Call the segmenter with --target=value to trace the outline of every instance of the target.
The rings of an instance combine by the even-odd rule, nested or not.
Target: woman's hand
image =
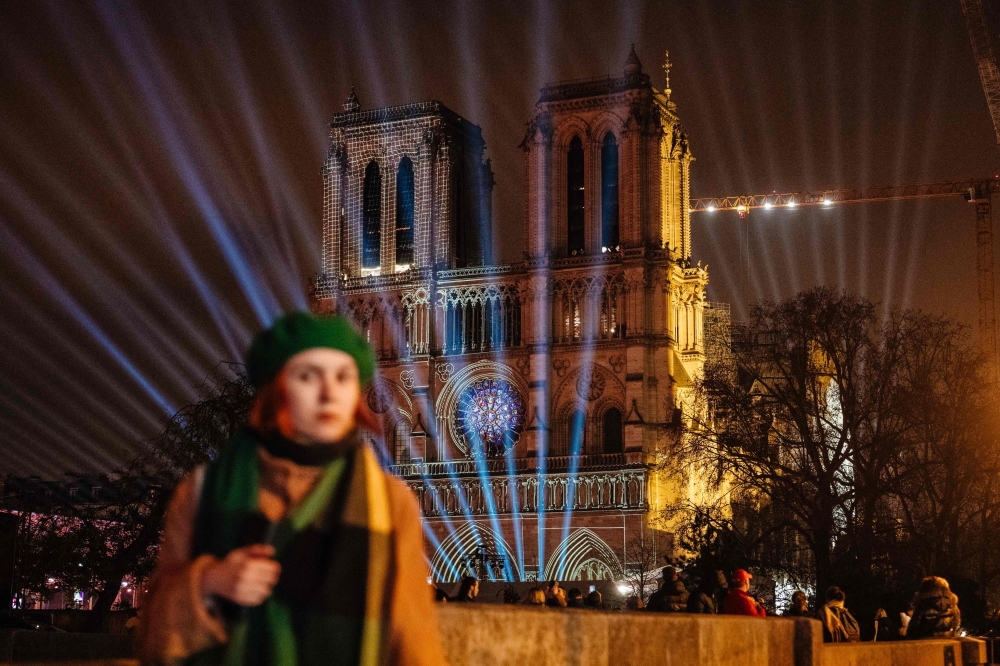
[[[255,544],[231,551],[223,560],[214,562],[205,568],[201,582],[201,588],[204,596],[216,595],[239,605],[249,607],[258,606],[269,597],[280,576],[281,567],[279,563],[272,559],[275,551],[271,545]]]

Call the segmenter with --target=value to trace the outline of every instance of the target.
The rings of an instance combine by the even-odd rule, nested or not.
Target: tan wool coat
[[[176,489],[168,507],[157,567],[149,583],[136,649],[143,664],[174,665],[204,649],[227,641],[226,626],[215,611],[212,602],[201,594],[201,574],[216,558],[206,554],[192,560],[189,553],[204,472],[203,468],[183,479]],[[404,483],[386,474],[394,544],[390,594],[389,630],[387,663],[402,666],[434,666],[445,663],[424,553],[419,511],[415,497]],[[301,502],[323,469],[299,466],[289,461],[273,457],[262,450],[259,457],[260,474],[259,507],[268,519],[276,521]]]

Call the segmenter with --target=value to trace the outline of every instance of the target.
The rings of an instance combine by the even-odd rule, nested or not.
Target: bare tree
[[[23,494],[17,498],[17,506],[7,506],[28,518],[34,515],[19,554],[22,587],[40,594],[47,594],[49,578],[64,586],[97,593],[98,597],[87,625],[88,630],[98,631],[119,592],[123,580],[129,576],[139,580],[146,578],[154,565],[166,507],[173,488],[182,476],[214,457],[238,429],[244,426],[253,398],[253,391],[240,364],[222,363],[212,372],[199,391],[199,400],[179,410],[168,422],[161,433],[147,443],[145,450],[103,481],[100,501],[80,502],[68,497],[46,497]]]
[[[820,590],[833,582],[855,588],[859,595],[942,568],[945,561],[971,572],[975,560],[984,583],[996,576],[996,558],[983,549],[979,535],[997,519],[998,451],[986,414],[988,403],[975,350],[968,345],[963,329],[947,319],[910,312],[880,312],[870,301],[820,288],[778,304],[765,302],[755,308],[747,324],[733,332],[729,353],[707,363],[688,415],[692,425],[669,452],[696,467],[731,498],[726,534],[746,536],[761,565],[790,566],[780,558],[780,548],[806,546],[809,575]]]
[[[982,590],[994,588],[1000,576],[1000,554],[995,547],[995,536],[1000,530],[1000,448],[998,444],[996,390],[986,375],[987,366],[961,327],[954,324],[925,329],[916,334],[904,359],[901,384],[906,418],[912,425],[907,437],[907,445],[891,470],[890,486],[895,496],[893,517],[901,528],[892,544],[892,559],[909,565],[917,576],[932,573],[943,573],[955,579],[967,578],[975,581]]]
[[[626,541],[623,546],[624,580],[631,589],[633,594],[639,598],[645,603],[653,585],[659,576],[663,565],[657,566],[659,558],[655,533],[648,529],[643,529],[631,535]]]

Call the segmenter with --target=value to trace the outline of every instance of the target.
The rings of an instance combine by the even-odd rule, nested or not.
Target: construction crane
[[[976,230],[979,301],[979,318],[980,342],[985,353],[992,363],[990,376],[992,381],[997,382],[1000,360],[997,355],[995,313],[993,299],[994,286],[993,277],[992,222],[990,215],[990,200],[987,192],[985,199],[976,199],[977,219]],[[981,0],[960,0],[982,85],[999,145],[1000,143],[1000,73],[993,51],[989,29]]]
[[[998,355],[994,291],[991,195],[1000,189],[998,178],[985,178],[976,180],[868,188],[828,190],[813,192],[696,199],[691,201],[691,212],[723,210],[737,210],[742,220],[740,231],[741,257],[741,292],[744,302],[748,302],[749,272],[749,228],[746,219],[750,209],[817,205],[830,206],[840,203],[854,203],[916,199],[961,195],[976,206],[976,247],[979,341],[984,354],[990,363],[990,379],[995,384],[1000,378],[1000,359]],[[992,47],[991,35],[981,0],[960,0],[982,85],[998,142],[1000,145],[1000,73]]]
[[[994,294],[991,201],[992,193],[1000,191],[1000,176],[970,180],[880,187],[834,189],[821,191],[692,199],[690,203],[691,212],[737,211],[741,219],[741,286],[744,302],[750,302],[746,292],[749,282],[749,252],[747,216],[752,209],[792,209],[802,206],[831,207],[838,204],[849,204],[882,201],[893,201],[961,196],[976,207],[976,227],[979,339],[984,353],[991,363],[991,379],[996,383],[998,375],[997,340]]]
[[[1000,73],[993,51],[986,19],[981,0],[960,0],[978,69],[981,81],[998,141],[1000,144]]]

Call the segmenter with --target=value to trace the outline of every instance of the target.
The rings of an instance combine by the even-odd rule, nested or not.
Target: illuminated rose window
[[[476,382],[465,389],[459,397],[456,415],[456,425],[470,445],[473,452],[484,453],[488,457],[500,457],[515,444],[523,428],[525,419],[525,404],[519,392],[508,382],[500,379],[485,379]]]

